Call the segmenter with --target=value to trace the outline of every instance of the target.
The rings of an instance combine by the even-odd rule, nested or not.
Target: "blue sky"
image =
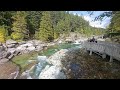
[[[95,17],[99,15],[104,12],[106,11],[94,11],[93,15],[90,16],[87,11],[69,11],[69,12],[74,14],[74,15],[78,14],[78,15],[83,17],[85,20],[89,21],[90,25],[94,27],[106,28],[106,26],[108,26],[110,22],[110,20],[111,18],[106,17],[102,20],[104,21],[93,21]]]

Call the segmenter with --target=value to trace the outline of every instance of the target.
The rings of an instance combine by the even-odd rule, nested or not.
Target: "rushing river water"
[[[38,79],[41,72],[47,65],[49,66],[53,66],[47,62],[46,61],[47,58],[57,52],[61,50],[62,49],[68,49],[66,50],[73,49],[77,49],[81,48],[81,46],[78,42],[77,44],[75,43],[76,44],[70,43],[63,43],[49,47],[45,50],[37,54],[40,56],[37,56],[37,60],[38,62],[35,66],[34,64],[34,68],[29,72],[27,72],[27,76],[29,80],[30,78],[33,79],[31,78]]]

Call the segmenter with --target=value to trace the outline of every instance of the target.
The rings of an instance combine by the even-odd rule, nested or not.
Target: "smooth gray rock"
[[[61,68],[59,67],[54,66],[48,67],[50,66],[46,66],[44,70],[40,73],[39,78],[40,79],[66,79],[66,77],[64,73],[62,71],[61,73]]]
[[[2,64],[9,61],[9,59],[5,58],[0,60],[0,64]]]
[[[17,43],[20,45],[25,44],[27,43],[24,41],[22,41]]]
[[[5,55],[4,59],[5,58],[10,58],[8,57],[12,54],[10,52],[6,52]]]
[[[35,49],[35,47],[33,46],[31,46],[27,48],[27,50],[32,51],[36,50]]]
[[[16,48],[8,48],[7,52],[13,53],[14,54],[16,50]]]
[[[18,44],[19,43],[15,41],[10,39],[11,40],[7,40],[6,42],[6,46],[9,48],[13,48],[17,47]]]
[[[10,48],[15,48],[16,46],[16,44],[8,44],[7,47]]]
[[[14,56],[14,54],[11,54],[8,58],[10,61]]]
[[[4,46],[0,46],[0,52],[5,51],[5,47]]]
[[[69,51],[66,49],[61,49],[61,50],[57,52],[51,56],[49,57],[47,61],[51,64],[54,64],[52,65],[62,67],[62,58],[65,58],[63,57],[67,54],[65,53]]]
[[[6,45],[14,44],[18,44],[19,43],[15,41],[10,39],[11,40],[8,40],[6,41]]]

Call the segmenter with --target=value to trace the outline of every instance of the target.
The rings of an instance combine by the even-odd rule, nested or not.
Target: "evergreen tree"
[[[30,38],[34,38],[38,39],[38,34],[37,34],[39,30],[39,26],[41,25],[39,25],[41,20],[40,20],[42,15],[42,11],[27,11],[27,15],[28,14],[26,18],[27,20],[27,27],[29,31],[29,34]]]
[[[54,32],[53,28],[52,23],[50,12],[51,11],[44,11],[42,14],[41,22],[40,23],[39,34],[39,38],[44,41],[52,41],[54,38]]]
[[[6,41],[6,37],[7,31],[3,26],[0,26],[0,42],[4,43]]]
[[[11,18],[15,13],[15,11],[0,11],[0,26],[4,26],[4,28],[8,31],[8,35],[11,35],[12,31],[11,29],[12,25],[12,23],[13,19]]]
[[[28,40],[29,31],[28,33],[27,27],[26,16],[26,12],[24,11],[17,11],[15,15],[12,17],[14,21],[13,22],[12,27],[13,25],[12,30],[13,30],[12,35],[11,35],[14,40],[20,40],[18,39],[22,40],[27,38]]]
[[[111,28],[111,32],[120,32],[120,11],[117,11],[113,16],[111,20],[111,22],[109,28],[110,30]]]

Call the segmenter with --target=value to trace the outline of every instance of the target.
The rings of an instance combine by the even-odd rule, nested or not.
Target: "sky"
[[[90,16],[87,11],[68,11],[71,13],[75,15],[77,14],[77,15],[81,16],[87,21],[89,21],[89,24],[94,27],[106,28],[106,26],[108,26],[110,22],[110,20],[111,18],[106,17],[102,20],[104,21],[93,21],[95,17],[99,15],[104,12],[106,11],[94,11],[93,15]]]

